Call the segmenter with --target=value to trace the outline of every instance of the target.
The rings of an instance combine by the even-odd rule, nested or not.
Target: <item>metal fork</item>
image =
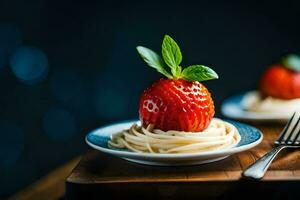
[[[264,175],[271,163],[279,152],[283,149],[288,148],[300,148],[300,113],[295,112],[281,133],[279,137],[275,142],[275,147],[269,152],[255,162],[246,169],[242,174],[243,178],[259,179],[263,178]]]

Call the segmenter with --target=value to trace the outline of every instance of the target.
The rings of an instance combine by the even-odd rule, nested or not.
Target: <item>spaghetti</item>
[[[214,118],[208,128],[201,132],[187,132],[177,131],[171,130],[166,132],[158,129],[154,129],[152,125],[150,125],[146,128],[133,124],[130,129],[114,134],[108,144],[110,148],[116,148],[127,149],[134,152],[143,153],[192,153],[223,149],[229,148],[235,146],[240,140],[240,136],[237,129],[231,124],[223,121],[219,119]]]
[[[246,110],[263,113],[279,113],[282,117],[283,115],[288,117],[294,113],[296,111],[300,111],[300,98],[292,99],[283,99],[275,98],[270,96],[264,97],[260,93],[256,91],[251,91],[253,92],[248,92],[244,97],[242,101],[242,104]]]

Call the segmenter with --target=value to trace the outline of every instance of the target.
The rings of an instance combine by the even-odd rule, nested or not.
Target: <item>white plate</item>
[[[240,94],[230,97],[224,101],[221,107],[221,111],[224,116],[233,119],[246,121],[267,122],[277,122],[284,123],[288,121],[292,114],[288,113],[276,112],[269,113],[265,112],[259,112],[247,111],[244,107],[243,102],[243,98],[250,92],[247,92]]]
[[[261,132],[255,128],[238,122],[230,121],[238,130],[241,136],[241,139],[237,146],[228,149],[211,151],[198,153],[178,154],[163,154],[141,153],[137,153],[122,149],[112,149],[108,147],[107,143],[111,136],[111,135],[121,131],[129,128],[132,124],[138,121],[130,121],[128,122],[123,122],[110,125],[97,129],[93,131],[86,136],[86,141],[89,146],[102,152],[110,154],[121,158],[130,161],[142,164],[153,165],[167,166],[188,165],[192,165],[199,164],[208,163],[216,161],[221,160],[235,153],[247,150],[257,145],[261,142],[263,137]]]

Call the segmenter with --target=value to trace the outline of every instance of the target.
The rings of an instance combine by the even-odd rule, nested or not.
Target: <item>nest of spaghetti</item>
[[[231,148],[237,145],[241,138],[235,126],[228,122],[214,118],[211,122],[208,128],[201,132],[187,132],[171,130],[167,131],[156,129],[151,125],[145,128],[136,124],[134,124],[128,129],[112,135],[111,139],[108,143],[109,148],[127,149],[133,152],[142,153],[162,153],[166,154],[191,153],[196,153]]]

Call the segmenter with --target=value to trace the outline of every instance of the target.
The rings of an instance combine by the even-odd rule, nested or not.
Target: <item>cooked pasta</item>
[[[250,111],[262,113],[278,113],[283,117],[289,118],[295,111],[300,111],[300,98],[290,99],[283,99],[275,98],[270,96],[264,97],[257,91],[252,91],[250,92],[249,92],[243,97],[242,104],[245,109]]]
[[[110,148],[122,148],[127,149],[134,152],[145,153],[192,153],[223,149],[229,148],[235,146],[240,140],[240,136],[237,129],[231,124],[223,121],[219,119],[214,118],[208,128],[201,132],[186,132],[170,130],[165,132],[165,131],[154,129],[152,125],[150,125],[146,128],[133,124],[130,129],[114,134],[108,144]]]

